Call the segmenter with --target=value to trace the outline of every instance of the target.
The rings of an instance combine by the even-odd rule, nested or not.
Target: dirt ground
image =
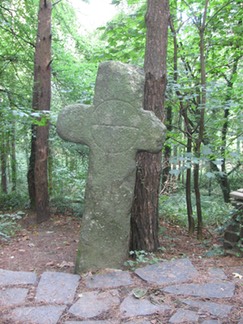
[[[35,221],[35,215],[27,212],[25,217],[19,221],[21,228],[14,237],[7,241],[0,241],[0,268],[17,271],[34,271],[38,274],[49,270],[73,273],[75,260],[79,237],[80,227],[80,220],[76,217],[69,215],[63,215],[57,214],[53,215],[49,221],[37,225]],[[204,239],[201,243],[195,237],[191,237],[187,234],[187,230],[176,225],[161,222],[161,230],[160,239],[161,249],[156,256],[162,259],[168,260],[179,257],[188,257],[199,267],[221,267],[225,269],[239,266],[243,266],[243,260],[232,256],[219,255],[222,250],[222,238],[213,231],[208,229],[204,230]]]

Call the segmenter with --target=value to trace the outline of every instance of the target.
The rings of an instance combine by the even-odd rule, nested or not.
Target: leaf
[[[238,273],[232,273],[234,277],[235,278],[239,278],[240,280],[243,279],[243,275],[241,275]]]
[[[70,267],[74,267],[74,263],[72,262],[62,261],[61,264],[57,264],[57,267],[61,268]]]
[[[211,179],[210,178],[212,179],[215,178],[215,174],[211,172],[207,172],[206,174],[207,178]]]
[[[144,297],[147,293],[148,290],[143,288],[136,288],[134,289],[133,289],[132,293],[135,298],[140,299]]]

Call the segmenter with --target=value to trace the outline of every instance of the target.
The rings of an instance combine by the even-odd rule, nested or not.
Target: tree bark
[[[4,130],[3,130],[1,135],[1,148],[0,152],[1,166],[1,189],[3,193],[7,194],[8,192],[7,175],[7,160],[6,147],[6,143],[5,139]]]
[[[193,177],[194,175],[194,186],[196,202],[197,218],[197,236],[199,240],[202,240],[202,235],[203,223],[202,216],[201,199],[199,181],[199,166],[200,166],[199,162],[201,151],[201,145],[203,141],[204,135],[205,122],[204,120],[206,104],[207,97],[206,96],[206,74],[205,51],[205,43],[204,39],[205,35],[206,21],[208,5],[209,0],[205,0],[205,5],[202,23],[199,27],[200,43],[199,41],[200,53],[200,63],[201,85],[201,89],[200,104],[198,107],[199,112],[198,113],[198,126],[199,130],[195,145],[195,155],[198,159],[198,163],[194,163]]]
[[[40,3],[38,17],[38,27],[35,54],[34,77],[33,98],[32,105],[34,110],[39,111],[40,115],[39,120],[40,124],[34,125],[32,127],[32,137],[31,152],[28,176],[29,184],[29,191],[32,196],[30,198],[37,214],[37,222],[39,223],[48,219],[50,215],[49,212],[48,177],[48,171],[47,173],[49,125],[48,120],[42,124],[43,120],[43,111],[50,111],[51,89],[51,0],[40,0]]]
[[[158,236],[158,219],[159,197],[161,166],[161,153],[153,154],[143,152],[137,154],[137,171],[134,195],[134,200],[131,212],[131,231],[130,250],[137,250],[156,251],[159,245]],[[144,109],[153,111],[158,118],[163,121],[164,117],[164,103],[166,83],[166,60],[168,32],[169,14],[169,6],[167,0],[148,0],[147,4],[146,23],[147,27],[146,44],[144,69],[145,73],[144,104]]]
[[[184,129],[185,129],[184,133],[186,137],[187,141],[186,150],[188,156],[191,156],[192,153],[193,133],[193,129],[192,124],[188,116],[188,106],[183,103],[182,96],[181,92],[177,88],[176,93],[179,100],[180,110],[180,114],[182,115],[184,122]],[[191,189],[191,185],[192,171],[191,167],[187,167],[186,174],[186,201],[187,209],[188,227],[188,231],[189,235],[193,235],[195,228],[195,222],[193,216],[192,202]],[[177,31],[174,26],[173,22],[170,18],[170,25],[171,31],[173,35],[173,39],[174,61],[174,81],[177,85],[178,77],[178,50]],[[191,157],[186,161],[191,164]]]
[[[13,121],[11,127],[11,139],[10,137],[11,145],[11,178],[12,186],[11,190],[14,191],[16,191],[17,185],[17,168],[16,151],[16,136],[15,121]]]

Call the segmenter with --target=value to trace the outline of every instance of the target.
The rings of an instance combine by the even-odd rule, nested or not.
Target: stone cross
[[[105,268],[120,268],[128,257],[130,226],[130,212],[133,199],[136,171],[136,152],[141,151],[157,152],[161,150],[165,133],[165,127],[161,122],[152,112],[143,110],[143,97],[144,75],[139,69],[133,66],[111,61],[100,64],[96,80],[94,100],[92,106],[79,104],[66,107],[59,115],[57,125],[57,132],[64,140],[89,146],[89,169],[85,195],[85,204],[79,246],[76,263],[76,272]]]

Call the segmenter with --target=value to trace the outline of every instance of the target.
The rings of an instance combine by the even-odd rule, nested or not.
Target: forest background
[[[170,3],[170,21],[168,41],[167,68],[167,85],[165,105],[167,133],[167,138],[162,154],[163,158],[160,203],[160,214],[162,218],[180,225],[188,226],[190,234],[194,232],[195,226],[194,219],[201,207],[201,224],[219,226],[230,216],[229,192],[242,187],[242,155],[243,151],[242,108],[243,100],[242,91],[243,7],[241,1],[204,0],[196,1],[171,1]],[[143,66],[146,34],[144,17],[146,10],[146,1],[132,0],[123,1],[115,0],[111,1],[119,8],[118,14],[104,26],[90,33],[85,33],[82,24],[76,17],[75,9],[65,0],[54,2],[52,10],[52,89],[51,109],[41,114],[32,108],[34,59],[39,1],[33,0],[31,7],[27,1],[11,0],[3,0],[0,5],[0,27],[1,31],[0,50],[0,131],[1,181],[0,208],[2,212],[0,230],[3,235],[9,235],[9,215],[5,211],[17,211],[29,207],[28,185],[27,178],[31,146],[31,130],[33,125],[44,125],[48,122],[50,126],[48,160],[48,175],[49,195],[52,208],[61,212],[70,210],[79,217],[82,213],[88,161],[88,148],[63,142],[56,134],[55,125],[58,113],[65,105],[76,102],[91,104],[93,95],[95,79],[99,62],[110,60],[115,60]],[[11,213],[11,222],[15,214]]]

